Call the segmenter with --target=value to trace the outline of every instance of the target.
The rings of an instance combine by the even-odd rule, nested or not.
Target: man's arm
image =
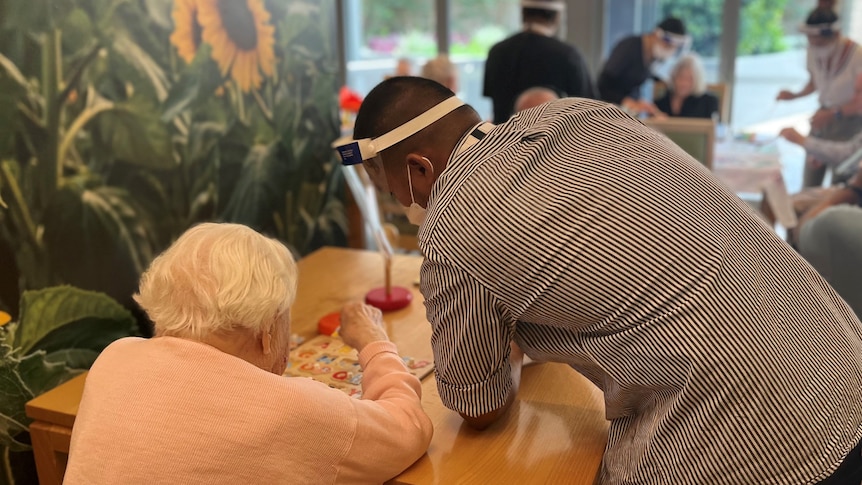
[[[807,84],[801,91],[794,93],[788,90],[784,90],[780,91],[776,99],[779,100],[792,100],[797,98],[806,96],[816,91],[816,87],[814,83],[813,78],[810,78]]]
[[[461,413],[460,414],[467,424],[471,427],[477,430],[484,430],[503,416],[504,416],[514,401],[519,389],[523,359],[523,353],[516,343],[512,342],[511,347],[510,361],[511,371],[511,379],[512,383],[510,391],[506,401],[503,406],[488,413],[474,417]]]

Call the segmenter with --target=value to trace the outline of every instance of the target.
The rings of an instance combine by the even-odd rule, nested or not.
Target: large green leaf
[[[52,363],[61,363],[70,369],[86,370],[90,368],[101,352],[84,348],[71,348],[52,352],[45,356],[46,361]],[[122,335],[124,337],[129,335]]]
[[[283,206],[283,197],[288,179],[288,159],[282,152],[280,143],[276,142],[268,146],[257,145],[252,147],[244,162],[241,175],[222,215],[224,221],[244,224],[261,231],[268,231],[272,226],[273,214]]]
[[[13,350],[0,339],[0,445],[9,447],[13,451],[21,451],[29,449],[29,445],[15,439],[18,435],[27,431],[31,420],[25,415],[25,406],[28,401],[67,380],[80,372],[70,369],[62,363],[46,361],[44,352],[38,352],[21,357],[21,353]]]
[[[217,89],[224,83],[224,79],[219,70],[217,65],[210,57],[210,47],[206,44],[202,44],[197,53],[191,65],[186,67],[180,77],[172,87],[164,104],[162,112],[162,121],[169,122],[184,111],[209,100]]]
[[[98,143],[93,149],[108,152],[115,161],[122,161],[150,169],[163,170],[172,168],[176,165],[171,148],[170,134],[165,124],[160,121],[156,106],[151,102],[141,97],[135,97],[128,101],[117,105],[110,109],[99,113],[96,118],[99,132]]]
[[[138,278],[155,254],[154,244],[157,240],[154,220],[122,189],[100,185],[98,180],[77,177],[68,181],[55,195],[44,216],[44,242],[54,274],[63,282],[82,288],[104,292],[126,305],[131,303],[131,296],[137,289]]]
[[[136,323],[131,313],[115,301],[104,294],[68,286],[60,286],[24,292],[21,299],[20,316],[17,327],[8,344],[27,354],[35,350],[55,352],[67,349],[87,349],[99,352],[112,341],[135,333]]]
[[[0,54],[0,113],[4,113],[0,117],[0,157],[9,153],[14,139],[17,120],[18,103],[28,93],[28,83],[18,68],[11,60]]]
[[[167,98],[169,82],[164,71],[152,57],[137,44],[126,35],[118,35],[111,47],[112,53],[117,61],[127,63],[140,73],[140,77],[147,80],[159,102],[163,102]]]

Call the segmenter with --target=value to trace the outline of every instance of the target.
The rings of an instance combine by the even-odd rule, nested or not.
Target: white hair
[[[514,105],[514,111],[519,112],[545,103],[554,100],[559,99],[559,94],[550,88],[537,86],[528,89],[521,93],[517,98]]]
[[[706,77],[704,67],[698,55],[690,53],[681,57],[674,65],[670,73],[668,84],[670,89],[675,90],[674,81],[678,74],[684,69],[690,69],[693,80],[693,94],[700,96],[706,92]]]
[[[427,61],[422,68],[421,73],[421,77],[433,80],[445,86],[453,91],[457,91],[457,79],[458,73],[455,64],[453,64],[447,55],[441,54],[434,58]]]
[[[296,295],[297,268],[290,251],[280,242],[263,236],[246,226],[226,223],[204,223],[191,228],[153,261],[147,271],[142,275],[138,294],[133,297],[147,313],[154,324],[156,334],[196,339],[200,340],[212,333],[244,327],[259,335],[276,321],[286,320]]]

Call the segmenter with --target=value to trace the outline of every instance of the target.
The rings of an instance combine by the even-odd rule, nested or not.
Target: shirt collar
[[[484,138],[496,125],[489,122],[480,122],[468,131],[456,147],[455,152],[455,156],[459,155],[470,148]]]

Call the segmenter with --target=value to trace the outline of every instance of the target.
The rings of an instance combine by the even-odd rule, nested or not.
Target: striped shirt
[[[610,431],[601,473],[602,483],[697,484],[809,483],[828,476],[862,437],[862,326],[845,303],[828,284],[725,186],[685,152],[611,105],[582,99],[566,99],[518,114],[495,128],[478,143],[454,156],[433,187],[426,219],[419,231],[419,245],[425,256],[420,282],[431,324],[437,383],[444,404],[474,417],[502,406],[510,389],[509,343],[513,338],[532,359],[568,363],[603,390]]]

